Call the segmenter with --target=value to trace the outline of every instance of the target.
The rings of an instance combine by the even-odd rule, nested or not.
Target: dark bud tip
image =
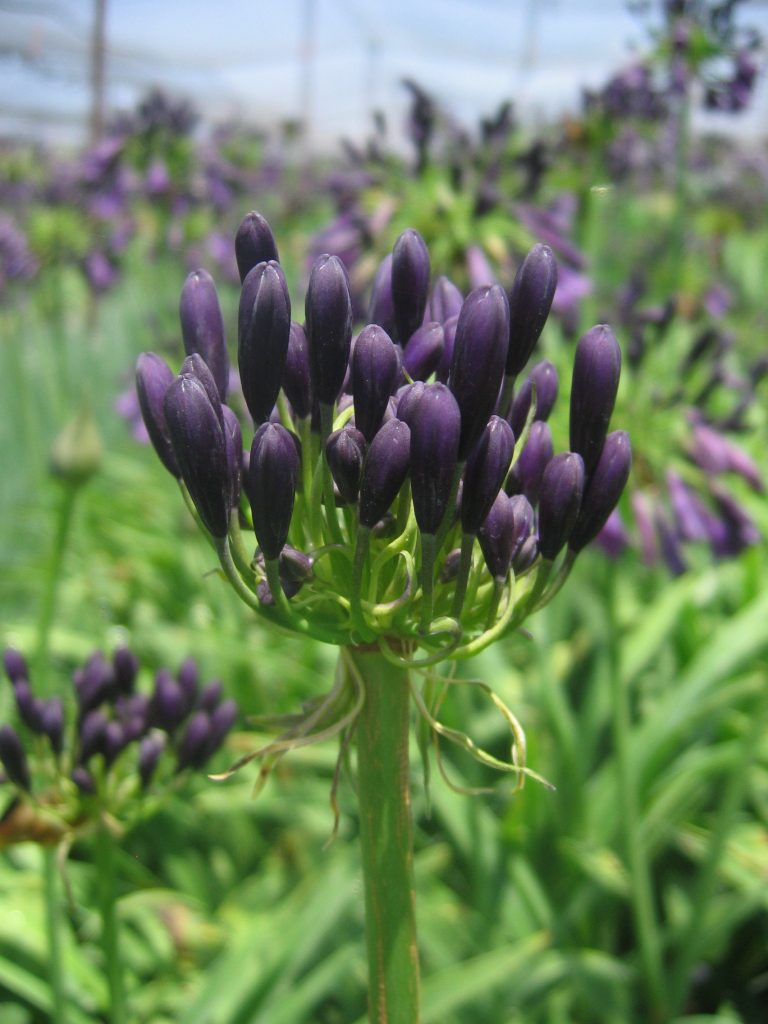
[[[325,448],[327,461],[342,504],[353,504],[357,501],[366,449],[365,436],[358,430],[347,423],[346,426],[332,433],[327,439]]]
[[[224,324],[216,288],[212,277],[207,271],[200,269],[189,274],[182,289],[180,301],[180,318],[184,347],[187,355],[200,354],[212,374],[221,402],[226,399],[229,375],[229,361],[225,338]]]
[[[165,394],[174,380],[174,374],[162,358],[153,353],[143,353],[138,357],[136,372],[136,389],[143,421],[154,448],[164,466],[177,479],[181,474],[172,449],[165,418],[164,405]]]
[[[616,431],[607,435],[599,460],[587,484],[578,518],[569,540],[569,545],[574,552],[578,552],[599,535],[615,508],[628,480],[632,461],[629,435],[623,431]]]
[[[304,327],[294,321],[291,324],[282,385],[295,416],[302,419],[310,415],[312,410],[311,376],[308,344]]]
[[[114,651],[112,659],[113,675],[117,691],[121,694],[130,694],[133,690],[139,667],[139,660],[128,647],[120,647]]]
[[[398,238],[393,249],[392,257],[391,280],[392,297],[397,340],[404,345],[417,328],[422,324],[428,296],[430,268],[429,252],[423,238],[418,232],[412,229],[407,229]]]
[[[9,647],[4,650],[3,659],[4,667],[10,681],[14,683],[19,679],[29,679],[29,672],[26,660],[20,652],[12,647]]]
[[[147,790],[154,775],[165,748],[165,740],[163,736],[155,733],[143,738],[139,746],[138,769],[142,790]]]
[[[403,365],[412,380],[427,380],[437,369],[441,360],[444,344],[444,331],[441,323],[435,321],[424,324],[415,331],[407,341],[403,355]]]
[[[618,388],[621,368],[621,352],[617,341],[609,327],[605,325],[598,325],[586,333],[578,343],[574,361],[570,409],[570,449],[582,456],[587,476],[591,475],[600,457],[614,405]]]
[[[477,442],[496,406],[503,375],[508,337],[508,305],[505,293],[498,284],[473,290],[464,302],[458,321],[449,378],[449,384],[461,411],[462,428],[459,455],[459,459],[463,461]]]
[[[545,559],[553,560],[567,542],[575,524],[581,504],[584,487],[584,465],[581,456],[575,453],[567,452],[555,456],[547,465],[542,478],[538,520],[539,550]]]
[[[257,265],[251,272],[242,290],[240,319],[242,328],[238,336],[238,359],[242,389],[249,410],[256,424],[264,423],[268,420],[277,399],[283,378],[289,344],[291,327],[291,304],[282,268],[275,262]]]
[[[463,301],[463,297],[458,287],[445,276],[441,275],[437,279],[433,287],[429,302],[429,316],[431,320],[444,324],[449,319],[459,314]]]
[[[206,386],[196,377],[183,374],[173,382],[167,391],[164,406],[169,435],[182,478],[206,529],[215,537],[223,538],[228,532],[232,490],[226,444],[220,410],[213,407]]]
[[[534,419],[544,421],[548,419],[557,399],[558,389],[558,377],[556,369],[551,362],[544,360],[534,366],[515,397],[510,420],[515,436],[519,436],[523,432],[531,407],[535,391]]]
[[[537,244],[529,251],[518,271],[509,294],[509,332],[506,362],[506,375],[515,377],[522,370],[530,356],[542,331],[551,307],[557,283],[557,264],[552,250],[547,245]]]
[[[489,572],[496,579],[506,579],[511,565],[515,527],[514,512],[510,498],[502,491],[497,495],[485,520],[478,531],[478,540]]]
[[[31,790],[31,781],[27,759],[21,740],[15,730],[9,725],[2,725],[0,729],[0,760],[5,770],[7,777],[18,786],[26,791]]]
[[[204,711],[198,711],[191,717],[178,745],[177,754],[177,772],[189,768],[201,768],[207,759],[210,736],[210,716]]]
[[[314,396],[319,403],[332,406],[339,394],[346,374],[350,352],[352,324],[352,308],[347,273],[338,257],[325,254],[320,256],[313,265],[305,300],[305,327],[309,348]]]
[[[385,515],[394,501],[407,475],[410,461],[410,428],[399,419],[393,418],[383,425],[374,438],[366,457],[360,486],[360,523],[371,530]]]
[[[355,413],[355,425],[368,442],[372,441],[382,422],[390,396],[396,388],[400,374],[400,362],[394,345],[388,334],[378,325],[372,324],[362,329],[355,342],[351,362],[352,387]]]
[[[461,425],[461,417],[456,399],[446,385],[435,383],[426,386],[413,416],[411,425],[410,448],[412,496],[417,524],[423,533],[436,534],[447,511],[456,471]]]
[[[506,489],[509,494],[523,493],[533,506],[538,502],[543,474],[547,464],[553,458],[554,450],[550,428],[546,422],[536,421],[532,425],[527,441],[510,473]]]
[[[290,526],[300,466],[300,458],[293,435],[279,424],[267,423],[259,427],[253,439],[246,482],[246,490],[252,510],[254,531],[258,542],[267,560],[277,558],[286,542]]]
[[[513,430],[505,420],[494,415],[490,419],[479,441],[470,454],[464,469],[461,508],[462,532],[475,535],[488,514],[494,501],[506,478],[513,454],[515,441]]]
[[[241,284],[251,269],[261,262],[279,261],[277,246],[270,227],[266,219],[256,211],[250,211],[242,221],[237,231],[235,239],[235,253]]]

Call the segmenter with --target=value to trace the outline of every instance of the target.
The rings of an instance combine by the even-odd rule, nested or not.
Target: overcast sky
[[[217,118],[239,117],[262,126],[309,112],[316,144],[330,145],[341,135],[360,136],[370,127],[370,110],[380,107],[399,123],[406,101],[399,82],[405,75],[416,79],[467,122],[492,111],[502,99],[512,97],[522,118],[532,120],[577,106],[581,87],[597,85],[648,41],[644,25],[628,13],[624,0],[283,0],[107,0],[107,101],[112,110],[130,106],[150,85],[159,84],[192,99],[205,115]],[[0,0],[0,134],[24,129],[55,138],[82,139],[89,101],[88,60],[93,0]],[[768,120],[768,98],[764,81],[757,109],[741,120],[743,131],[758,132]],[[747,17],[768,35],[768,5],[751,0]]]

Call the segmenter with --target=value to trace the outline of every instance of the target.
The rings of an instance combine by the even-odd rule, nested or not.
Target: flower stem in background
[[[357,772],[369,971],[369,1015],[371,1024],[417,1024],[419,1017],[419,962],[416,936],[409,764],[409,714],[410,696],[408,672],[388,662],[379,652],[360,648],[345,648],[341,655],[347,671],[358,676],[366,696],[357,727]]]
[[[764,738],[768,711],[768,700],[763,696],[740,743],[738,753],[726,782],[722,800],[713,817],[714,823],[705,856],[697,875],[690,902],[691,912],[678,947],[680,954],[670,977],[670,1008],[673,1013],[682,1013],[682,1007],[691,982],[691,972],[701,953],[702,943],[708,933],[706,927],[712,896],[718,881],[718,873],[751,776],[750,770],[759,742]]]
[[[605,596],[605,612],[609,635],[608,649],[612,652],[610,669],[613,701],[613,740],[615,751],[619,805],[622,809],[621,815],[626,859],[630,883],[630,896],[643,977],[652,1013],[648,1020],[663,1020],[667,1002],[660,941],[660,931],[655,908],[650,870],[642,840],[638,802],[637,776],[633,766],[631,743],[631,720],[628,689],[622,677],[615,653],[619,649],[615,616],[614,574],[610,574]]]
[[[102,825],[97,831],[95,837],[95,855],[94,860],[97,873],[98,897],[99,910],[101,918],[101,940],[105,971],[108,987],[108,1019],[111,1024],[126,1024],[127,1020],[122,967],[119,950],[119,928],[117,915],[116,899],[115,845],[113,836],[106,826]]]
[[[48,954],[48,969],[51,992],[51,1024],[66,1024],[66,1011],[63,976],[61,923],[61,901],[59,897],[57,858],[57,846],[46,845],[42,848],[43,862],[43,877]]]
[[[57,507],[54,538],[44,577],[44,586],[38,621],[36,646],[33,667],[34,674],[44,688],[49,659],[48,652],[51,627],[55,616],[62,567],[70,536],[74,509],[80,484],[68,481],[63,481]]]

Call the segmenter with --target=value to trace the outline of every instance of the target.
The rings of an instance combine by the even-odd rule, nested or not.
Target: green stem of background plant
[[[618,779],[618,793],[630,886],[630,895],[643,975],[653,1013],[649,1020],[664,1020],[667,1000],[657,917],[655,908],[650,868],[641,836],[637,778],[632,765],[631,734],[631,719],[628,689],[624,682],[615,653],[618,649],[617,625],[615,621],[615,579],[612,566],[610,580],[606,590],[606,620],[609,628],[608,649],[612,652],[613,736]]]
[[[95,841],[95,865],[97,873],[98,899],[101,922],[101,940],[104,964],[108,987],[109,1007],[108,1019],[111,1024],[126,1024],[127,1019],[122,968],[119,950],[119,925],[117,915],[116,896],[115,844],[113,835],[106,826],[102,825],[96,832]]]
[[[44,586],[38,622],[33,674],[35,679],[44,687],[47,671],[48,651],[51,627],[55,616],[62,567],[65,554],[70,539],[74,508],[80,484],[63,481],[56,511],[55,529],[53,543],[44,578]]]
[[[369,1017],[371,1024],[419,1024],[419,965],[416,932],[409,760],[410,695],[408,672],[388,662],[380,653],[361,648],[347,648],[341,653],[347,671],[355,673],[364,687],[365,701],[357,724],[357,772],[369,974]]]
[[[57,866],[57,847],[45,845],[42,849],[43,861],[43,875],[45,910],[48,947],[48,969],[51,992],[51,1024],[65,1024],[66,1012],[63,977],[61,921],[61,901],[59,897]]]
[[[672,973],[670,984],[670,1007],[673,1013],[680,1013],[691,981],[691,972],[701,951],[702,941],[706,936],[706,920],[723,856],[745,794],[750,775],[749,769],[754,759],[759,742],[763,739],[768,715],[768,702],[764,698],[750,722],[745,736],[741,738],[739,754],[727,780],[722,800],[713,817],[714,824],[704,860],[698,872],[690,901],[691,911],[682,939],[678,944],[680,955]]]

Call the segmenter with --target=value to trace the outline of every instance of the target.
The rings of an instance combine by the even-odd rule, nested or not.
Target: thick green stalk
[[[42,849],[43,859],[43,874],[46,926],[48,945],[48,968],[51,993],[51,1021],[55,1024],[65,1024],[66,1014],[63,975],[61,929],[61,902],[59,896],[57,869],[57,847],[45,845]]]
[[[101,942],[109,996],[108,1019],[111,1024],[126,1024],[127,1018],[122,967],[119,950],[119,927],[116,909],[116,891],[115,846],[114,838],[104,825],[97,830],[95,838],[95,865],[97,872],[98,898],[101,921]]]
[[[371,1024],[419,1024],[419,962],[416,936],[409,764],[409,721],[410,691],[407,671],[391,664],[378,651],[359,648],[346,648],[342,653],[347,671],[355,673],[364,687],[365,700],[357,726],[357,766],[361,845],[365,895],[366,927],[369,968],[369,1017]]]

